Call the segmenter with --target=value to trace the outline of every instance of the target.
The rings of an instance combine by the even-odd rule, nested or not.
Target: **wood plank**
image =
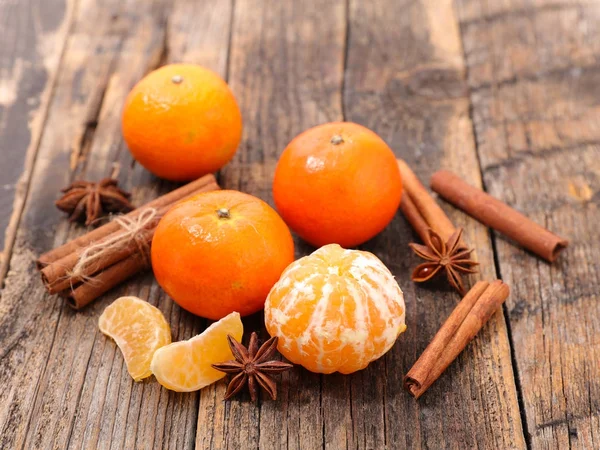
[[[235,158],[220,174],[223,187],[251,193],[272,204],[271,185],[274,168],[279,155],[294,136],[307,128],[324,122],[342,119],[341,102],[345,30],[345,9],[343,0],[319,0],[307,5],[300,2],[271,0],[264,1],[236,0],[234,13],[229,72],[229,82],[240,105],[244,122],[242,143]],[[345,448],[345,429],[351,427],[350,412],[347,402],[350,385],[331,383],[336,378],[321,377],[298,368],[282,376],[278,399],[275,403],[263,397],[256,407],[245,394],[240,400],[223,403],[224,381],[201,391],[196,448],[323,448]],[[261,339],[266,337],[261,314],[244,320],[247,335],[252,330],[261,330]],[[313,250],[296,240],[298,257]]]
[[[32,169],[64,45],[72,19],[74,1],[60,0],[35,0],[27,2],[0,0],[0,92],[0,150],[2,157],[0,168],[0,260],[0,288],[7,269],[16,230],[26,196]]]
[[[71,178],[71,169],[81,168],[79,158],[84,156],[89,144],[109,78],[124,39],[124,23],[119,21],[120,13],[129,11],[122,2],[108,2],[102,7],[89,2],[80,2],[53,98],[38,155],[31,190],[17,238],[6,289],[2,297],[2,327],[7,330],[2,340],[3,367],[7,368],[2,377],[2,431],[3,446],[25,448],[48,446],[65,447],[69,442],[89,363],[94,362],[93,351],[103,353],[104,340],[96,347],[98,306],[78,315],[68,311],[63,302],[46,295],[32,265],[32,256],[65,241],[80,231],[69,226],[52,204],[57,193]],[[131,384],[123,377],[122,382],[112,383],[127,396],[131,395]],[[105,174],[104,164],[83,174],[93,179]],[[118,406],[127,408],[130,404],[126,396]],[[106,368],[98,377],[102,383]]]
[[[490,2],[459,0],[458,6],[472,96],[474,124],[486,189],[540,223],[571,240],[571,244],[554,265],[547,264],[499,236],[495,236],[500,274],[514,290],[507,303],[514,353],[526,418],[526,432],[532,448],[599,448],[600,439],[600,341],[596,330],[600,329],[600,272],[597,256],[600,252],[600,208],[600,104],[600,72],[598,64],[600,4],[596,2],[580,2],[536,0],[524,5],[518,1]]]
[[[504,318],[500,310],[478,336],[420,400],[416,402],[402,390],[402,378],[423,350],[459,300],[458,295],[443,287],[443,283],[415,286],[410,280],[411,269],[418,263],[406,244],[417,239],[399,213],[390,226],[380,235],[363,247],[375,253],[389,266],[404,290],[407,304],[407,331],[387,355],[362,373],[350,378],[353,423],[358,424],[357,438],[359,446],[370,448],[396,447],[403,448],[524,448],[525,444],[512,369],[510,350]],[[398,156],[408,161],[424,181],[440,167],[453,170],[475,185],[482,184],[470,117],[463,55],[457,21],[451,0],[395,1],[364,1],[350,0],[348,56],[344,96],[346,119],[366,125],[376,131],[392,146]],[[465,240],[476,248],[483,279],[496,278],[491,242],[485,228],[452,208],[445,208],[454,223],[465,228]],[[384,424],[377,427],[372,425],[377,419]],[[370,387],[367,380],[377,380]]]
[[[45,294],[32,264],[34,256],[83,232],[82,227],[70,225],[52,204],[58,190],[77,175],[94,180],[116,172],[124,187],[133,191],[135,204],[140,204],[173,186],[152,176],[132,161],[120,136],[120,112],[125,96],[134,83],[148,71],[166,61],[192,60],[224,73],[228,42],[229,13],[222,21],[219,14],[227,11],[222,2],[203,3],[208,9],[195,8],[194,22],[188,15],[194,0],[180,0],[174,8],[169,1],[114,0],[103,2],[81,0],[51,104],[35,168],[32,186],[18,233],[7,286],[0,301],[0,448],[76,447],[81,448],[191,448],[194,442],[198,409],[198,394],[178,394],[167,391],[154,382],[134,383],[128,375],[119,351],[113,343],[97,331],[97,319],[104,307],[119,295],[130,294],[146,298],[164,312],[171,325],[174,340],[186,339],[198,333],[206,325],[203,321],[181,310],[160,290],[151,275],[142,276],[110,293],[82,312],[74,313],[60,300]],[[184,32],[191,37],[184,46],[181,40]],[[214,24],[197,30],[191,26]],[[186,23],[190,30],[181,29]]]

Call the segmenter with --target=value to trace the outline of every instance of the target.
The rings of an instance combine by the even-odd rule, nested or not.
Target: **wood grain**
[[[205,323],[175,307],[148,274],[107,295],[81,313],[70,312],[62,300],[44,294],[32,264],[34,256],[83,232],[80,227],[69,225],[52,204],[58,190],[76,176],[94,179],[115,173],[126,188],[133,188],[134,203],[139,204],[173,186],[161,182],[133,163],[120,137],[120,110],[127,92],[145,73],[163,62],[184,57],[184,50],[174,47],[170,56],[168,13],[173,13],[173,23],[186,22],[177,16],[192,2],[180,1],[172,11],[170,2],[111,1],[101,2],[82,0],[79,4],[50,106],[33,176],[33,182],[18,233],[9,276],[0,301],[0,381],[0,448],[77,448],[191,448],[195,438],[198,394],[181,395],[166,391],[156,383],[135,383],[130,379],[116,345],[97,331],[97,318],[104,307],[117,296],[127,293],[145,298],[162,310],[170,322],[174,339],[186,339],[198,333]],[[200,39],[197,45],[197,61],[218,70],[227,51],[227,39],[223,40],[219,51],[210,37],[210,51],[203,53]],[[225,25],[223,35],[230,35]]]
[[[507,331],[502,313],[497,313],[472,343],[417,403],[402,390],[402,378],[421,353],[460,299],[442,283],[416,286],[410,281],[411,270],[418,262],[408,248],[408,242],[417,238],[399,213],[390,226],[380,235],[364,246],[378,255],[391,269],[404,291],[407,304],[407,331],[383,360],[378,361],[358,377],[351,377],[353,417],[370,424],[379,416],[385,419],[377,434],[366,433],[375,443],[366,448],[383,448],[385,444],[402,448],[525,448],[513,375]],[[400,157],[406,160],[426,184],[430,174],[442,167],[456,171],[477,186],[481,181],[470,116],[463,55],[458,28],[451,1],[394,1],[363,2],[356,0],[350,2],[348,57],[344,98],[346,119],[369,126],[383,137]],[[465,240],[477,249],[477,258],[481,263],[481,278],[495,279],[493,253],[487,229],[452,208],[445,208],[454,224],[465,228]],[[367,388],[367,378],[382,380],[374,387]],[[379,402],[368,401],[375,396]]]
[[[497,235],[495,239],[500,274],[513,290],[507,304],[514,354],[525,412],[526,433],[533,448],[598,448],[600,443],[600,341],[596,330],[600,330],[600,270],[598,266],[600,208],[600,71],[598,65],[600,4],[596,2],[532,1],[524,5],[518,1],[492,2],[460,0],[458,7],[468,69],[476,137],[487,191],[518,209],[535,221],[571,239],[571,247],[551,266]]]
[[[24,204],[41,135],[62,54],[71,23],[75,2],[66,0],[38,0],[23,2],[0,0],[0,96],[0,152],[2,159],[0,166],[0,248],[0,288],[7,270],[17,227]]]
[[[0,206],[4,212],[15,204],[5,248],[14,248],[0,303],[0,448],[359,448],[598,448],[600,441],[600,340],[599,268],[600,136],[600,73],[598,69],[600,2],[561,0],[456,0],[456,11],[451,0],[319,0],[308,2],[285,0],[71,0],[0,2],[0,150],[9,163],[0,165]],[[69,224],[52,204],[59,189],[79,175],[93,180],[113,173],[139,204],[174,186],[151,175],[132,161],[120,134],[120,108],[128,91],[145,73],[162,64],[181,61],[204,64],[228,79],[243,112],[244,139],[234,160],[219,175],[223,187],[247,191],[272,203],[271,182],[278,155],[296,134],[322,122],[346,119],[374,128],[426,183],[433,171],[446,167],[573,242],[555,265],[547,265],[444,203],[444,208],[455,224],[465,228],[465,240],[476,248],[484,280],[502,276],[512,289],[505,314],[498,312],[468,348],[417,403],[402,388],[402,378],[460,299],[442,282],[416,287],[408,277],[417,262],[406,243],[418,239],[399,214],[383,233],[362,247],[377,254],[391,269],[406,294],[408,330],[386,356],[355,375],[318,376],[299,368],[282,375],[276,403],[263,396],[256,406],[246,396],[222,403],[226,382],[219,382],[197,393],[175,394],[153,382],[133,383],[113,342],[97,332],[97,319],[104,307],[120,294],[140,295],[162,310],[171,324],[174,340],[189,338],[204,329],[207,323],[181,310],[162,292],[150,274],[138,277],[80,312],[72,312],[62,301],[46,294],[34,270],[34,256],[83,232],[82,228]],[[246,329],[266,338],[260,314],[244,319]],[[313,250],[297,239],[297,257]],[[23,166],[18,196],[12,188]],[[0,233],[7,219],[0,218]]]
[[[255,195],[272,204],[271,185],[275,164],[280,154],[292,138],[305,129],[323,122],[342,119],[341,93],[346,25],[344,1],[319,0],[303,6],[298,2],[271,0],[266,1],[236,0],[233,22],[229,71],[229,82],[240,105],[244,122],[244,131],[241,145],[235,158],[221,173],[221,186],[230,189],[238,189]],[[273,402],[262,396],[257,407],[250,402],[247,395],[225,404],[221,401],[226,383],[222,382],[201,391],[196,448],[320,448],[324,447],[339,448],[345,445],[345,440],[335,440],[340,434],[344,437],[345,429],[350,427],[349,383],[335,384],[299,368],[282,375],[277,402]],[[262,318],[260,314],[244,321],[246,330],[262,329],[261,339],[266,337]],[[306,245],[296,240],[298,257],[312,250]]]

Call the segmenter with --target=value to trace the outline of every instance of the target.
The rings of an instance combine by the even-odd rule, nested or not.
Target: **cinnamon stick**
[[[423,353],[404,378],[404,388],[416,398],[420,397],[439,377],[464,349],[468,343],[472,340],[495,311],[499,308],[509,295],[509,287],[499,279],[490,283],[483,281],[478,282],[467,294],[456,307]]]
[[[79,310],[117,285],[123,282],[134,275],[149,267],[148,255],[135,254],[122,260],[106,269],[101,272],[91,280],[78,286],[70,291],[65,291],[68,305],[74,309]]]
[[[422,229],[424,223],[438,233],[445,243],[456,230],[453,224],[420,181],[416,175],[403,160],[399,159],[397,161],[402,176],[402,180],[405,193],[401,205],[401,209],[417,232],[422,239],[424,235]],[[409,203],[413,203],[414,209],[411,204],[402,206],[406,198],[410,198]],[[420,215],[421,220],[417,219]],[[407,208],[409,212],[407,216]]]
[[[115,221],[111,221],[63,245],[41,255],[36,262],[38,269],[40,269],[51,263],[60,259],[78,250],[87,246],[91,243],[99,240],[114,232],[119,230],[120,226]],[[145,208],[160,208],[168,205],[172,205],[177,202],[194,194],[202,189],[211,190],[206,187],[217,185],[214,175],[208,174],[149,202],[124,216],[132,220],[136,219]]]
[[[561,251],[568,246],[568,240],[559,237],[543,227],[537,224],[506,204],[473,186],[469,185],[456,175],[448,171],[443,170],[435,173],[431,179],[431,188],[446,200],[482,223],[504,234],[529,250],[550,262],[555,261]]]
[[[428,238],[429,240],[428,233],[429,225],[425,221],[408,193],[406,191],[403,193],[402,200],[400,206],[402,212],[415,231],[419,236],[422,242],[427,242]]]

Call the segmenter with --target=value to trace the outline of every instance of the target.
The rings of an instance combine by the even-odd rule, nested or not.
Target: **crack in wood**
[[[566,79],[572,79],[577,80],[591,75],[600,77],[600,64],[576,65],[565,67],[557,67],[546,70],[524,73],[517,73],[507,78],[495,79],[475,85],[469,87],[471,94],[478,94],[493,89],[501,89],[527,83],[552,81],[555,82],[562,82]],[[466,55],[467,60],[469,55]]]
[[[587,2],[579,1],[571,3],[545,3],[526,8],[513,8],[489,14],[482,14],[481,16],[461,21],[461,27],[467,28],[473,26],[489,26],[497,22],[524,18],[530,18],[541,14],[559,12],[575,9],[577,10],[585,6],[593,6],[593,2]]]
[[[529,150],[522,150],[513,153],[511,157],[507,157],[497,162],[482,166],[483,172],[485,174],[498,171],[502,169],[515,167],[526,162],[531,159],[546,159],[551,158],[576,151],[581,151],[590,146],[600,146],[600,140],[595,140],[577,142],[570,146],[554,146],[533,151]]]

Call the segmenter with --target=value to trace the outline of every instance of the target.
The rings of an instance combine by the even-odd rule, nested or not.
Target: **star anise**
[[[73,222],[76,221],[85,221],[85,225],[87,226],[93,223],[108,212],[128,212],[135,208],[129,201],[131,194],[118,188],[118,184],[117,180],[110,178],[105,178],[97,183],[79,180],[74,182],[69,186],[61,190],[64,194],[60,199],[55,202],[56,206],[61,210],[70,214],[69,220]]]
[[[277,394],[275,381],[271,378],[270,374],[280,373],[290,369],[294,366],[281,361],[269,360],[275,353],[277,347],[278,337],[273,337],[268,340],[259,348],[257,334],[253,332],[247,349],[230,335],[227,336],[229,346],[236,360],[211,365],[215,369],[225,373],[236,374],[231,380],[227,388],[224,401],[237,394],[247,383],[252,401],[256,401],[258,397],[258,386],[262,387],[270,396],[275,401]]]
[[[444,268],[449,282],[461,295],[465,295],[465,289],[462,280],[461,274],[465,274],[476,273],[478,270],[471,268],[479,263],[469,258],[473,250],[466,248],[461,243],[461,237],[464,230],[460,229],[453,233],[445,244],[442,238],[433,230],[428,228],[428,238],[425,246],[413,243],[409,244],[413,251],[420,257],[427,261],[416,267],[411,277],[414,282],[423,282],[430,279]]]

